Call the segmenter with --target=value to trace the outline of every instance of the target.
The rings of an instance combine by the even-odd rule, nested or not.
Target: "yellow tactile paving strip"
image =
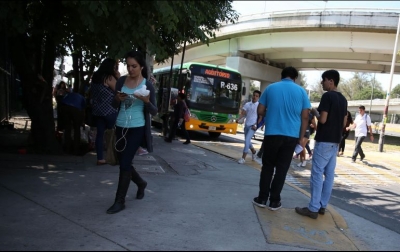
[[[265,208],[254,207],[258,215],[259,220],[264,232],[268,234],[266,238],[269,243],[296,246],[313,249],[331,251],[335,250],[346,251],[358,251],[357,247],[343,234],[341,230],[337,228],[334,218],[331,214],[320,215],[317,220],[295,214],[293,209],[287,209],[283,208],[278,211],[271,211]]]
[[[283,208],[278,211],[274,212],[264,209],[255,208],[264,231],[268,234],[267,241],[271,243],[313,248],[318,248],[322,250],[358,250],[352,242],[346,235],[338,229],[348,229],[346,222],[340,214],[328,205],[326,214],[321,219],[319,215],[318,221],[305,217],[294,214],[294,209],[287,209]],[[193,145],[209,150],[234,159],[233,163],[240,158],[242,153],[243,143],[198,142],[192,141]],[[247,155],[245,165],[252,167],[260,171],[261,165],[257,162],[251,160],[251,155]],[[296,189],[310,198],[310,193],[286,181],[286,184]],[[256,149],[260,149],[260,144],[253,144]]]

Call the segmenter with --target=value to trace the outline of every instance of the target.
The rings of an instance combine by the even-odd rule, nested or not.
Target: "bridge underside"
[[[318,11],[285,13],[281,14],[267,13],[255,14],[240,18],[236,24],[224,24],[216,34],[216,38],[207,45],[199,43],[186,46],[184,62],[194,61],[224,66],[228,66],[240,71],[248,88],[250,79],[261,81],[261,90],[271,82],[279,80],[279,73],[285,66],[292,66],[301,71],[334,69],[342,71],[390,73],[391,69],[396,38],[396,30],[399,18],[398,13],[393,13],[345,11]],[[396,61],[394,69],[394,74],[400,74],[400,60]],[[181,54],[174,56],[174,62],[181,62]],[[171,63],[167,62],[163,64],[153,66],[155,68],[167,66]]]
[[[390,73],[395,38],[395,34],[389,34],[365,32],[323,31],[302,31],[296,32],[286,32],[259,34],[228,39],[210,43],[209,46],[203,45],[193,47],[189,46],[185,53],[185,62],[191,61],[195,61],[220,65],[226,65],[226,57],[235,56],[239,56],[274,67],[281,68],[288,66],[292,66],[300,70],[318,70],[335,69],[343,71],[354,71],[384,73]],[[400,74],[400,63],[396,63],[394,71],[396,74]],[[181,54],[174,57],[174,62],[180,62]]]
[[[237,23],[225,23],[216,33],[216,38],[211,40],[209,46],[200,43],[187,45],[184,62],[193,61],[206,62],[225,66],[227,57],[238,56],[281,69],[286,66],[293,66],[300,70],[318,70],[335,69],[343,71],[350,71],[390,73],[396,37],[396,30],[399,19],[399,14],[395,12],[384,12],[380,11],[351,9],[341,11],[324,9],[322,10],[309,10],[263,13],[258,13],[240,17]],[[400,60],[395,65],[394,73],[400,74]],[[180,62],[182,55],[178,55],[174,58],[174,62]]]

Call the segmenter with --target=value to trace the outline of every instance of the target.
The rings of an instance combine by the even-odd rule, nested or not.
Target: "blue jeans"
[[[145,131],[145,126],[138,127],[132,128],[123,128],[116,126],[116,145],[117,155],[120,165],[120,170],[130,171],[134,170],[132,164],[135,154],[142,143],[144,139]]]
[[[361,136],[359,137],[355,137],[355,148],[352,156],[352,160],[356,160],[358,153],[362,159],[363,158],[365,157],[365,154],[364,154],[361,146],[365,138],[365,136]]]
[[[317,212],[321,207],[326,208],[330,198],[333,186],[336,163],[337,154],[338,148],[338,143],[320,142],[316,142],[314,148],[312,162],[311,177],[310,182],[311,198],[308,209],[313,212]]]
[[[103,154],[104,148],[104,133],[106,129],[110,129],[114,127],[116,121],[117,115],[117,113],[116,113],[105,116],[96,116],[96,124],[97,130],[95,144],[97,156],[97,160],[103,160],[104,158]]]
[[[244,146],[243,153],[248,153],[249,149],[252,149],[253,147],[251,140],[252,137],[254,136],[255,132],[253,129],[250,128],[253,126],[245,126],[244,130],[245,140],[245,144]]]

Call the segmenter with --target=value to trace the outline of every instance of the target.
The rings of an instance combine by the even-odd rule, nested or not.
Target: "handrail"
[[[323,12],[337,10],[343,11],[346,10],[354,12],[360,11],[381,12],[391,11],[398,12],[400,13],[400,8],[348,8],[342,7],[344,8],[337,7],[339,8],[310,8],[286,10],[272,11],[268,11],[256,13],[246,15],[242,15],[238,18],[256,15],[267,14],[272,14],[289,13],[304,12],[317,11],[321,11]]]
[[[309,12],[322,12],[337,11],[341,11],[362,12],[386,12],[395,12],[400,14],[400,8],[309,8],[311,9],[306,8],[304,9],[283,10],[275,11],[268,11],[239,16],[239,19],[236,21],[239,22],[251,19],[251,18],[260,17],[270,16],[276,14],[293,14]],[[231,24],[230,22],[227,23]]]

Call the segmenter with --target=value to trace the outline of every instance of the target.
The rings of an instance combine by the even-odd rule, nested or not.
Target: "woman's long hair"
[[[100,65],[100,66],[96,72],[95,71],[92,77],[92,83],[99,83],[103,84],[110,76],[115,77],[113,78],[118,79],[116,75],[114,74],[116,73],[117,61],[113,59],[109,58],[106,58]]]

